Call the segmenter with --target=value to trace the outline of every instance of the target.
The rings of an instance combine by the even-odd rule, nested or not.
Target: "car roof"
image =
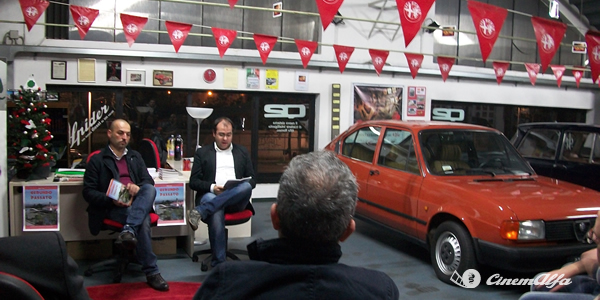
[[[426,129],[458,129],[498,131],[498,130],[492,128],[479,125],[475,125],[471,124],[454,122],[434,121],[414,120],[415,121],[393,120],[373,120],[371,121],[366,121],[357,123],[352,127],[373,126],[401,126],[409,128],[416,132]]]
[[[570,129],[587,130],[600,132],[600,126],[591,124],[580,123],[568,122],[535,122],[533,123],[524,123],[518,125],[519,129],[538,128],[564,129]]]

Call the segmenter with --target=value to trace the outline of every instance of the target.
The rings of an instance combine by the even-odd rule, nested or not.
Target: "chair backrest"
[[[157,169],[161,168],[161,162],[159,150],[154,142],[149,139],[145,138],[139,143],[138,151],[141,155],[147,168],[157,168]]]
[[[92,156],[93,156],[100,153],[100,150],[96,150],[89,154],[86,160],[86,164],[89,163],[90,160]]]
[[[462,173],[464,174],[466,170],[470,169],[470,166],[465,162],[460,160],[462,155],[462,152],[459,145],[450,144],[448,145],[443,145],[440,152],[438,161],[437,159],[433,164],[434,168],[434,172],[441,174],[449,172],[456,173]]]
[[[12,299],[35,300],[42,300],[44,299],[37,289],[29,283],[23,279],[17,276],[8,273],[0,272],[0,299]]]

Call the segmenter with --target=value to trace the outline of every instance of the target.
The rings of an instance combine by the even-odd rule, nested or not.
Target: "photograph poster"
[[[173,71],[161,70],[154,70],[153,73],[153,85],[156,86],[173,86]]]
[[[426,93],[426,88],[424,87],[408,86],[407,107],[407,117],[425,117]]]
[[[110,82],[121,82],[121,62],[119,61],[107,61],[107,71],[106,80]]]
[[[260,87],[260,69],[256,68],[247,68],[246,71],[246,88],[253,89],[259,89]]]
[[[33,185],[23,187],[23,231],[59,231],[59,185],[47,185],[43,186]]]
[[[272,69],[267,69],[266,72],[266,85],[265,85],[267,89],[276,90],[279,88],[279,77],[278,70]]]
[[[308,89],[308,73],[304,71],[296,71],[295,78],[295,90],[300,91],[307,91]]]
[[[143,70],[127,70],[126,73],[126,80],[127,85],[138,85],[142,86],[145,85],[145,71]]]
[[[402,99],[403,87],[401,86],[390,87],[380,86],[354,85],[354,123],[372,120],[389,120],[393,119],[397,120],[401,120]]]
[[[158,226],[186,225],[185,214],[186,210],[185,191],[185,183],[156,183],[155,186],[156,192],[156,196],[154,204],[154,211],[159,215]]]
[[[66,80],[67,78],[67,62],[65,61],[61,61],[53,60],[51,63],[51,79],[58,80]]]

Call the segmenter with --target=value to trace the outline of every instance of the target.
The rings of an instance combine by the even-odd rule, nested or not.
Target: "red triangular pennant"
[[[538,45],[538,50],[542,67],[541,71],[544,73],[559,47],[567,28],[566,24],[560,22],[549,20],[534,16],[531,20],[533,25]]]
[[[148,20],[148,18],[144,17],[135,16],[126,14],[120,14],[120,18],[122,23],[124,34],[129,45],[130,48],[134,42],[142,31],[144,27]]]
[[[505,74],[508,69],[509,65],[509,63],[507,62],[493,62],[493,66],[497,80],[498,85],[500,85],[501,81],[502,81]]]
[[[35,24],[39,18],[45,11],[49,5],[49,2],[44,0],[19,0],[22,11],[26,25],[29,32]]]
[[[539,64],[531,63],[525,63],[526,68],[532,85],[535,85],[537,77],[537,73],[538,74],[540,69],[540,65]]]
[[[447,57],[437,57],[438,64],[440,69],[443,80],[445,82],[449,75],[449,73],[455,61],[455,58]]]
[[[586,34],[585,38],[587,45],[587,52],[589,59],[589,63],[591,70],[593,82],[595,83],[598,78],[600,74],[600,32],[598,31],[589,30]]]
[[[313,41],[309,41],[301,40],[296,39],[295,42],[303,64],[304,68],[306,68],[306,67],[318,45],[318,43]]]
[[[583,70],[579,69],[573,69],[572,72],[574,77],[576,81],[576,85],[578,89],[580,84],[581,79],[583,76]]]
[[[405,47],[407,47],[419,31],[423,22],[425,19],[431,7],[435,0],[396,0],[400,20],[405,42]]]
[[[78,29],[81,39],[83,40],[96,18],[99,14],[99,10],[89,8],[80,6],[70,5],[70,9],[75,25]]]
[[[417,54],[405,53],[405,54],[412,77],[415,78],[421,66],[424,57],[425,56],[421,54]]]
[[[222,58],[226,51],[231,45],[234,41],[237,36],[237,31],[212,27],[212,30],[221,59]]]
[[[507,9],[484,3],[473,1],[468,1],[467,4],[472,17],[477,34],[484,63],[491,52],[501,30],[508,13]]]
[[[165,21],[165,25],[167,29],[168,33],[177,54],[187,37],[189,32],[192,28],[192,24],[182,23],[170,21]]]
[[[552,69],[555,76],[557,80],[557,84],[559,88],[561,86],[562,78],[566,69],[566,67],[562,65],[550,65],[551,69]]]
[[[236,4],[238,0],[228,0],[230,7],[230,9],[233,9]]]
[[[324,30],[326,30],[329,25],[333,20],[344,0],[316,0],[317,7],[319,12],[322,24]]]
[[[257,34],[254,34],[253,36],[255,43],[260,55],[264,65],[265,64],[268,58],[268,57],[277,41],[277,37],[273,36]]]
[[[340,71],[342,74],[355,48],[354,47],[350,47],[337,45],[333,45],[334,48]]]
[[[378,75],[379,76],[384,66],[388,56],[389,55],[389,51],[388,51],[369,49],[369,53],[372,59],[372,62],[375,69]]]

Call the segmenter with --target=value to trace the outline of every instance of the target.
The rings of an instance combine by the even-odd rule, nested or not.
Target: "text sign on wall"
[[[90,116],[84,120],[81,125],[76,121],[71,125],[70,137],[69,138],[70,143],[70,147],[79,146],[81,142],[86,140],[93,132],[109,118],[115,112],[108,105],[104,105],[100,109],[91,112],[91,116]]]
[[[269,119],[285,119],[283,120],[272,121],[268,126],[269,130],[270,129],[276,130],[276,132],[294,132],[297,130],[302,129],[302,125],[298,121],[298,119],[302,119],[306,117],[306,106],[303,104],[268,104],[264,106],[264,118]]]

